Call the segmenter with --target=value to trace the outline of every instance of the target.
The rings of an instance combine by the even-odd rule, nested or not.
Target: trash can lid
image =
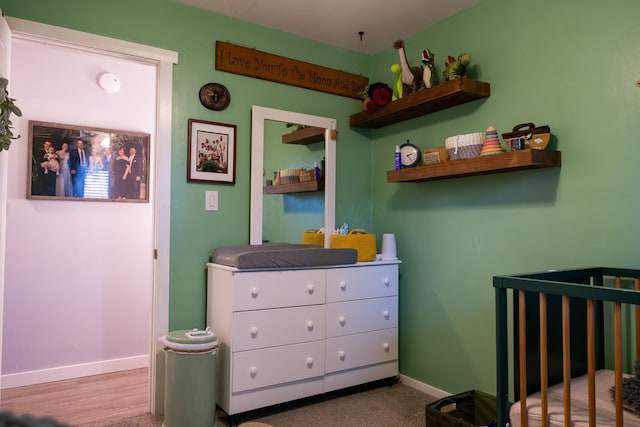
[[[195,328],[191,330],[179,330],[171,332],[164,337],[160,338],[165,346],[171,349],[192,351],[203,350],[209,350],[217,347],[218,344],[216,335],[212,332],[210,327],[208,327],[204,330],[199,330]]]

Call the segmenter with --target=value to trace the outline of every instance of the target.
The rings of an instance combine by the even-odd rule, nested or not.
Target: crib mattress
[[[609,388],[615,384],[614,371],[610,370],[598,370],[596,374],[596,426],[615,426],[615,406],[610,397]],[[572,410],[571,425],[576,427],[589,426],[588,411],[588,393],[587,388],[588,380],[586,375],[572,379],[571,384],[571,406]],[[560,383],[549,388],[548,408],[549,416],[549,426],[564,427],[563,390],[563,385]],[[542,425],[540,394],[536,393],[526,397],[527,405],[528,427],[536,427]],[[510,422],[512,427],[520,427],[520,402],[516,402],[510,408]],[[624,427],[640,426],[640,417],[629,411],[624,410]]]
[[[357,249],[345,248],[326,248],[316,245],[280,243],[270,243],[261,245],[226,246],[213,249],[211,260],[215,263],[243,269],[276,268],[298,268],[350,264],[357,263]]]

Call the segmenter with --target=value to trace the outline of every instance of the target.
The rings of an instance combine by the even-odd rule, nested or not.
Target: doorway
[[[73,310],[60,311],[43,319],[40,326],[46,330],[54,317],[68,317],[71,322],[82,322],[78,313],[90,307],[105,307],[112,303],[125,309],[130,291],[125,289],[112,293],[96,290],[100,281],[97,276],[115,267],[104,259],[104,251],[100,249],[107,235],[97,231],[108,223],[115,211],[120,210],[129,215],[143,215],[148,226],[149,236],[138,249],[145,252],[148,276],[151,283],[148,315],[151,319],[145,341],[150,353],[150,411],[155,414],[162,412],[163,369],[162,350],[157,344],[157,337],[166,334],[168,327],[168,289],[169,241],[171,101],[172,65],[177,62],[177,55],[172,52],[17,19],[7,18],[16,44],[42,43],[59,54],[64,50],[73,49],[83,53],[117,60],[151,67],[157,79],[154,89],[152,137],[152,150],[150,182],[155,184],[152,188],[147,209],[125,203],[42,201],[38,204],[25,200],[24,177],[27,165],[26,150],[29,120],[42,119],[25,113],[20,121],[13,121],[23,136],[21,149],[9,152],[9,212],[7,223],[10,232],[23,233],[30,237],[31,244],[15,248],[15,236],[8,235],[7,251],[17,255],[5,267],[24,266],[22,273],[33,271],[36,275],[26,283],[37,282],[38,302],[31,310],[44,313],[53,305],[63,306],[73,300],[79,299]],[[25,90],[15,92],[25,95],[24,102],[59,110],[65,101],[87,109],[81,93],[64,90],[64,85],[54,86],[53,95],[32,100]],[[85,263],[82,277],[63,293],[53,286],[47,286],[46,279],[49,268],[62,268],[69,276],[80,259]],[[110,344],[109,337],[127,332],[127,324],[110,322],[107,330],[94,333],[100,337],[86,345],[94,355],[105,351]],[[74,115],[64,116],[68,111],[56,112],[52,120],[64,123],[74,120],[82,121],[81,108]],[[64,346],[55,347],[56,333],[50,333],[44,340],[50,339],[47,353],[50,358],[62,356],[53,352],[54,347],[61,354]],[[41,260],[47,259],[48,269],[37,263],[32,268],[21,258],[22,254]],[[71,232],[73,218],[85,222],[83,232]],[[83,370],[95,368],[79,358],[70,362]],[[36,341],[24,340],[27,351],[38,352]],[[118,357],[117,352],[108,356],[118,363],[129,363],[128,356]],[[41,223],[20,224],[27,214],[30,219],[47,218]],[[79,328],[69,346],[76,346],[83,336]],[[58,231],[58,239],[47,239],[49,229]],[[84,76],[91,81],[102,70],[96,65],[94,74]],[[59,64],[54,62],[39,64],[45,69]],[[58,242],[61,238],[65,245],[56,246],[44,242]],[[99,312],[100,321],[109,316],[109,312]],[[4,323],[5,347],[8,326]],[[82,124],[91,124],[88,114]],[[35,371],[48,371],[47,366],[39,370],[36,366]],[[140,237],[134,232],[125,236]],[[11,302],[5,299],[5,310]],[[27,81],[28,75],[18,74]],[[106,119],[94,110],[102,121]],[[87,328],[84,333],[91,334],[92,330]],[[108,128],[122,128],[110,124]],[[125,245],[131,237],[124,237]]]

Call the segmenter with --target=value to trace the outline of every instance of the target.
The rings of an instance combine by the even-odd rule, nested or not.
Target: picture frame
[[[71,125],[29,120],[29,139],[28,158],[27,199],[83,201],[135,202],[149,203],[149,182],[150,134],[139,132],[108,129],[89,126]]]
[[[194,182],[221,183],[235,184],[236,148],[236,125],[193,119],[188,119],[188,147],[187,182]]]

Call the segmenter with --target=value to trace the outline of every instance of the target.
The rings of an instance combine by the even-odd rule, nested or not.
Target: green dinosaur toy
[[[446,81],[465,76],[466,74],[467,67],[471,61],[471,57],[470,53],[461,53],[456,60],[451,56],[448,57],[448,60],[445,64],[445,69],[443,73],[443,80]]]
[[[431,88],[439,83],[437,74],[435,69],[434,60],[434,54],[428,49],[424,49],[422,53],[422,63],[424,64],[423,77],[424,84],[425,88]]]

